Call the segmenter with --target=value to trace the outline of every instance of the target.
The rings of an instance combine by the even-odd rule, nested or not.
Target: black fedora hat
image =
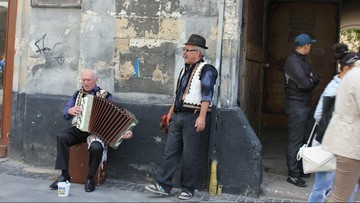
[[[188,45],[193,45],[201,47],[205,49],[208,49],[208,47],[206,47],[206,42],[205,38],[201,36],[196,34],[192,34],[189,38],[187,42],[183,44]]]

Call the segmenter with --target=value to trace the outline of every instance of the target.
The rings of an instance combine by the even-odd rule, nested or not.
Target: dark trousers
[[[196,132],[195,121],[199,115],[198,113],[184,112],[178,112],[173,114],[171,123],[167,137],[167,141],[165,149],[163,171],[158,174],[157,181],[166,191],[170,191],[173,187],[172,179],[182,155],[183,158],[183,164],[181,172],[181,178],[180,183],[183,191],[188,191],[193,193],[195,189],[196,174],[199,163],[199,156],[203,156],[200,153],[200,147],[204,142],[208,141],[210,120],[211,114],[207,114],[206,121],[206,125],[204,131],[200,132]]]
[[[305,107],[303,108],[286,108],[286,112],[288,119],[288,138],[286,158],[287,162],[288,174],[291,176],[299,177],[303,170],[302,167],[302,160],[297,161],[297,155],[298,151],[302,145],[306,143],[308,139],[311,132],[312,127],[315,121],[314,121],[312,109],[309,107]]]
[[[75,127],[71,127],[61,132],[57,136],[57,154],[55,168],[56,169],[64,170],[69,168],[69,151],[71,146],[84,142],[86,142],[87,138],[91,133],[84,132]],[[89,153],[89,168],[88,175],[95,177],[96,171],[100,164],[102,159],[103,147],[101,143],[97,141],[93,141],[88,149]]]

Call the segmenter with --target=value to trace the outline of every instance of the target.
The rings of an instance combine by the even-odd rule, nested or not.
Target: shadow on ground
[[[262,152],[263,160],[264,174],[262,186],[262,192],[261,196],[282,198],[287,199],[293,199],[298,200],[303,202],[307,200],[311,192],[312,187],[314,182],[314,174],[311,174],[311,177],[307,178],[303,178],[308,182],[308,186],[304,188],[295,186],[287,182],[286,181],[287,177],[286,156],[287,129],[283,127],[268,127],[266,126],[262,128],[261,140],[263,148],[263,154]],[[356,194],[355,200],[360,201],[360,194],[359,190]]]
[[[286,156],[287,129],[283,127],[268,127],[266,126],[262,128],[261,140],[263,148],[263,154],[262,152],[263,160],[264,174],[262,186],[262,192],[261,196],[271,196],[281,198],[296,199],[300,201],[306,201],[311,191],[314,179],[314,174],[309,178],[304,178],[308,183],[308,187],[303,188],[295,186],[287,182],[286,181],[287,177]]]

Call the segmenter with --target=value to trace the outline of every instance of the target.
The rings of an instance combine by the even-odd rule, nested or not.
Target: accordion
[[[108,100],[104,98],[91,95],[87,95],[81,99],[80,106],[81,110],[81,114],[78,116],[76,126],[80,130],[94,134],[100,137],[108,143],[110,147],[116,149],[120,145],[122,141],[122,137],[126,132],[126,131],[130,130],[138,124],[138,121],[132,113],[127,110]]]

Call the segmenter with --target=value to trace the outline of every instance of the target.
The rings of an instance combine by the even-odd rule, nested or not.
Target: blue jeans
[[[317,172],[315,173],[315,177],[314,184],[312,190],[308,199],[308,202],[325,202],[325,198],[329,196],[330,196],[332,186],[334,182],[335,178],[335,171],[331,171],[327,172]],[[357,184],[348,202],[354,202],[355,198],[355,193],[357,192],[358,186]],[[316,141],[315,136],[314,137],[312,141],[312,147],[316,146],[320,146],[320,143]]]
[[[308,202],[324,202],[326,197],[330,195],[331,190],[335,177],[335,171],[330,171],[332,172],[316,172],[315,175],[315,179],[313,187],[309,197]],[[357,186],[356,186],[348,202],[354,202],[355,198],[355,194],[357,191]]]
[[[308,202],[324,202],[326,197],[327,191],[330,191],[335,177],[335,171],[330,171],[332,172],[316,172],[315,175],[315,179],[313,187],[309,197]]]

